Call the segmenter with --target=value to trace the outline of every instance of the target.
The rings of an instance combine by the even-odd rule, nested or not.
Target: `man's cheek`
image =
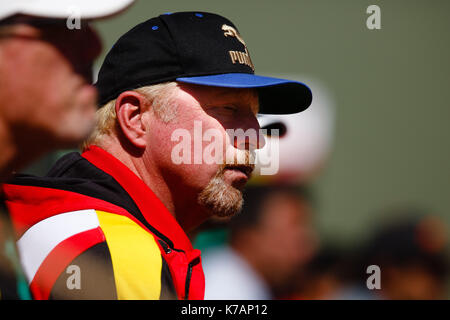
[[[214,164],[218,165],[224,163],[226,159],[227,145],[228,141],[226,136],[221,128],[210,127],[204,127],[203,121],[194,120],[193,126],[185,128],[174,128],[171,133],[170,140],[172,143],[171,156],[173,163],[177,164],[210,165]]]
[[[216,175],[218,171],[218,166],[214,164],[212,165],[208,165],[204,164],[198,165],[190,164],[192,165],[178,165],[182,171],[183,179],[184,183],[190,186],[194,189],[201,190],[207,186],[210,182]]]

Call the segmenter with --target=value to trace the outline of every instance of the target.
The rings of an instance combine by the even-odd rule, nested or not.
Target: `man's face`
[[[96,109],[96,89],[90,85],[92,61],[99,55],[101,48],[100,42],[94,31],[85,24],[80,30],[68,30],[62,22],[35,26],[28,24],[16,24],[10,29],[9,33],[0,39],[0,75],[2,79],[2,87],[0,91],[1,115],[15,135],[17,143],[23,143],[30,148],[42,149],[73,146],[85,138],[92,128]]]
[[[256,91],[249,89],[233,89],[191,85],[180,85],[173,97],[171,104],[176,108],[176,117],[168,123],[164,123],[156,118],[151,124],[152,128],[149,145],[152,160],[160,166],[160,171],[169,186],[175,202],[180,205],[187,204],[193,199],[210,214],[221,216],[231,216],[241,209],[242,202],[242,191],[249,178],[254,166],[250,160],[256,148],[261,147],[264,142],[262,137],[239,139],[232,135],[230,130],[242,129],[244,131],[258,133],[260,128],[255,115],[258,111],[258,99]],[[222,161],[211,162],[211,157],[216,157]],[[179,160],[184,156],[184,162]]]

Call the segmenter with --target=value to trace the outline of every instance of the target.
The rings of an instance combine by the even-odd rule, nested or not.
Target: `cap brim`
[[[95,19],[107,17],[118,13],[124,10],[132,4],[136,0],[117,0],[113,1],[109,0],[78,0],[75,2],[72,0],[60,0],[56,1],[52,0],[37,0],[33,1],[25,0],[15,0],[1,6],[4,7],[0,9],[0,19],[2,19],[17,14],[23,14],[41,17],[66,19],[73,16],[75,14],[79,14],[81,19]]]
[[[308,108],[312,101],[312,94],[310,89],[304,84],[300,82],[289,80],[243,73],[226,73],[228,74],[188,77],[182,77],[175,79],[180,82],[201,85],[232,88],[254,88],[258,90],[259,96],[260,114],[287,114],[300,112]]]

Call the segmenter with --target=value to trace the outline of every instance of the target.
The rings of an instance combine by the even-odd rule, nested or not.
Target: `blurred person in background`
[[[449,270],[446,237],[444,223],[437,217],[427,214],[416,215],[413,210],[409,210],[405,213],[401,212],[401,216],[406,216],[382,225],[365,249],[366,265],[378,265],[381,270],[381,291],[371,290],[382,299],[446,299],[446,282]]]
[[[229,245],[219,249],[210,249],[204,258],[204,266],[206,282],[205,299],[240,299],[244,300],[263,299],[272,299],[284,293],[298,269],[302,267],[313,255],[316,247],[316,236],[312,221],[311,197],[309,191],[304,187],[292,185],[267,185],[249,187],[244,193],[244,205],[241,213],[231,219]]]
[[[346,275],[348,264],[348,253],[344,250],[333,245],[324,245],[319,248],[311,259],[303,268],[299,268],[297,275],[292,278],[292,286],[285,296],[287,299],[304,300],[320,300],[333,299],[337,293],[347,286],[347,275]]]
[[[336,299],[374,299],[403,300],[425,300],[444,299],[448,298],[446,290],[449,271],[449,265],[447,247],[447,236],[445,230],[445,223],[437,217],[416,209],[405,209],[401,208],[389,211],[381,224],[374,230],[373,234],[365,244],[355,250],[352,265],[349,269],[350,281],[345,288],[336,292],[331,298]],[[378,266],[380,270],[380,288],[368,289],[366,281],[371,274],[366,273],[367,267],[373,265]]]
[[[101,52],[101,44],[96,32],[88,25],[87,20],[110,16],[123,10],[135,0],[105,1],[87,1],[13,0],[0,3],[0,82],[0,183],[5,182],[13,171],[21,169],[47,152],[60,148],[75,147],[89,134],[94,125],[97,98],[96,91],[92,84],[92,64]],[[15,269],[12,264],[19,265],[14,253],[14,245],[7,241],[11,236],[8,217],[1,200],[0,239],[0,289],[2,298],[19,298],[15,285]]]
[[[436,217],[414,209],[400,209],[390,211],[373,231],[372,235],[364,244],[342,248],[326,245],[319,249],[309,263],[293,278],[294,284],[289,298],[319,300],[325,299],[348,300],[364,300],[385,299],[389,300],[430,299],[447,299],[446,291],[448,274],[449,270],[445,229],[444,223]],[[367,272],[368,266],[378,266],[380,270],[380,288],[369,289],[367,283],[369,277],[375,273]]]

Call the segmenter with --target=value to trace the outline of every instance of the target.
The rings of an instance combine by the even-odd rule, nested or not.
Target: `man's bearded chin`
[[[228,185],[224,180],[224,172],[226,168],[234,165],[223,164],[218,170],[215,175],[204,189],[200,193],[198,197],[198,203],[207,209],[213,216],[224,218],[233,216],[241,211],[243,203],[243,194],[241,190],[231,185]],[[251,155],[247,153],[243,156],[245,157],[244,163],[253,170],[254,164],[249,163]]]
[[[219,217],[230,217],[236,214],[241,210],[243,203],[243,198],[242,191],[226,183],[223,178],[223,173],[226,166],[222,166],[204,189],[199,193],[198,200],[199,204],[208,209],[212,215]]]

